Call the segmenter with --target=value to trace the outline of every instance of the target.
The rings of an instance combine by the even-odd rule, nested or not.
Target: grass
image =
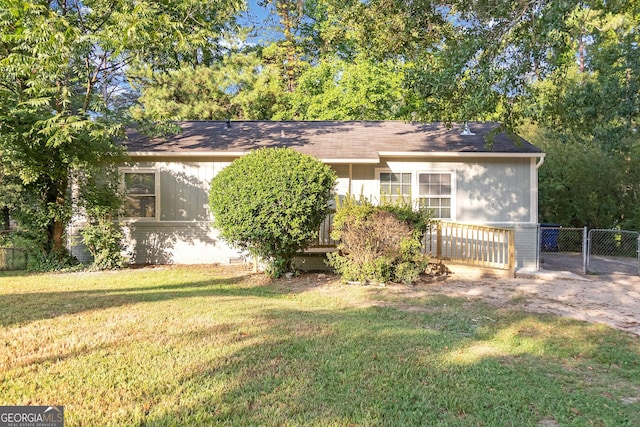
[[[319,425],[323,426],[412,425],[491,426],[640,425],[640,339],[601,325],[586,324],[557,317],[518,312],[485,304],[423,293],[395,292],[393,288],[347,286],[313,275],[267,283],[263,278],[235,269],[215,267],[176,267],[115,272],[38,275],[0,273],[0,405],[64,405],[66,426],[89,425]]]

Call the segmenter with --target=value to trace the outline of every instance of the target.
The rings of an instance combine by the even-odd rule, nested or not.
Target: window
[[[429,172],[392,172],[388,170],[378,171],[380,201],[394,202],[403,201],[410,203],[415,207],[423,207],[431,210],[433,218],[451,220],[455,219],[455,211],[454,207],[455,201],[455,183],[454,172],[447,171]]]
[[[156,200],[156,174],[154,171],[146,172],[130,172],[128,171],[123,173],[124,177],[125,200],[124,209],[124,216],[128,218],[146,218],[155,219],[157,215]]]
[[[452,178],[451,173],[418,173],[418,194],[417,196],[418,206],[429,208],[432,212],[434,218],[443,219],[452,219]]]
[[[410,203],[411,197],[411,189],[412,173],[402,173],[382,172],[379,174],[380,184],[380,194],[381,198],[391,202],[395,202],[405,200]]]

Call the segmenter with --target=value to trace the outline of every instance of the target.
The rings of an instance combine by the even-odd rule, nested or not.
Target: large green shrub
[[[334,220],[332,238],[340,241],[337,252],[328,255],[328,262],[342,277],[346,281],[366,282],[371,281],[384,283],[391,280],[410,284],[416,281],[427,265],[429,259],[421,253],[421,241],[429,221],[429,214],[423,210],[415,211],[407,204],[384,204],[376,207],[369,201],[362,197],[358,200],[348,195],[338,206]]]
[[[329,167],[313,157],[299,153],[289,148],[262,148],[240,158],[224,169],[212,180],[209,201],[214,217],[214,224],[220,231],[223,238],[233,246],[246,250],[267,262],[269,275],[277,277],[290,270],[293,256],[308,245],[317,235],[320,225],[328,213],[328,203],[337,177]]]
[[[122,209],[124,198],[120,185],[120,175],[115,167],[103,168],[101,175],[77,177],[78,185],[83,196],[79,202],[85,214],[87,223],[81,231],[84,244],[93,258],[91,268],[98,270],[118,269],[124,266],[127,260],[122,254],[124,234],[119,223],[114,219]]]
[[[99,270],[119,269],[123,267],[126,262],[125,257],[121,254],[122,250],[122,242],[124,235],[119,224],[115,222],[108,216],[93,218],[81,231],[82,237],[87,249],[93,258],[92,268]]]

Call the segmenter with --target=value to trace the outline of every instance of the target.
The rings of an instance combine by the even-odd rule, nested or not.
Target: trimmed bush
[[[212,180],[209,201],[214,217],[214,224],[220,231],[223,238],[231,245],[247,251],[268,263],[267,273],[273,277],[278,277],[292,269],[291,263],[295,254],[307,247],[312,240],[316,238],[320,225],[329,212],[328,205],[337,176],[329,167],[313,157],[299,153],[289,148],[262,148],[240,158],[224,169]]]

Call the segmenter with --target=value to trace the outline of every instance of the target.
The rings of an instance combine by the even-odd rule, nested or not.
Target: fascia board
[[[544,157],[546,153],[515,153],[493,152],[404,152],[382,151],[378,153],[380,157],[480,157],[503,158],[535,158]]]
[[[162,152],[158,151],[148,152],[138,151],[128,152],[129,158],[195,158],[228,157],[233,157],[235,158],[243,156],[249,153],[248,151],[244,152],[216,152],[218,151],[204,152],[199,151],[197,152],[174,152],[166,151]],[[379,158],[365,158],[343,159],[324,158],[320,159],[323,163],[336,164],[379,164]]]

